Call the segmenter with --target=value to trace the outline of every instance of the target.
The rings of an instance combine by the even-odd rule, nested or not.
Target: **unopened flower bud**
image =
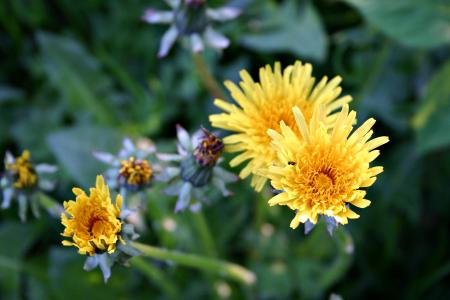
[[[195,149],[193,153],[198,164],[202,166],[206,166],[210,167],[214,166],[221,155],[224,147],[222,140],[207,130],[203,128],[202,129],[204,135],[197,147]]]

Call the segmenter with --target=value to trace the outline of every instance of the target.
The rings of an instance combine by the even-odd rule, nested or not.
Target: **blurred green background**
[[[270,195],[253,193],[247,181],[234,183],[235,196],[225,199],[218,198],[203,211],[213,236],[218,257],[241,264],[257,273],[258,281],[253,287],[245,287],[215,275],[156,261],[152,263],[163,271],[163,277],[156,281],[131,268],[115,266],[109,284],[103,284],[100,271],[83,272],[83,259],[75,250],[60,246],[62,226],[58,220],[45,216],[38,220],[32,218],[25,224],[19,224],[16,207],[0,212],[0,299],[167,299],[171,297],[188,299],[328,299],[333,292],[347,299],[450,299],[450,0],[328,0],[306,1],[237,0],[230,3],[245,10],[239,19],[215,28],[231,38],[232,45],[221,55],[207,49],[204,55],[212,71],[221,80],[238,80],[238,71],[245,68],[256,78],[258,67],[280,61],[286,66],[297,59],[313,63],[315,77],[342,75],[344,92],[353,96],[352,108],[358,110],[360,122],[369,117],[376,117],[375,134],[388,135],[392,141],[381,149],[382,155],[376,162],[386,168],[369,192],[370,207],[360,211],[361,218],[340,229],[332,240],[321,226],[305,237],[301,229],[294,231],[288,227],[293,213],[285,208],[269,208],[266,202]],[[151,138],[162,150],[174,149],[175,123],[194,131],[200,125],[209,126],[208,115],[216,110],[196,70],[190,53],[177,44],[166,59],[156,58],[160,38],[167,27],[146,25],[139,19],[147,7],[168,9],[163,1],[41,0],[2,0],[0,7],[0,153],[10,150],[17,154],[23,149],[29,149],[35,162],[50,162],[59,165],[58,188],[50,195],[60,201],[72,198],[71,186],[91,186],[95,176],[106,168],[91,157],[91,150],[117,151],[123,136]],[[147,228],[140,241],[168,248],[200,254],[204,252],[192,212],[173,215],[174,199],[162,196],[157,188],[149,193]],[[211,7],[222,5],[226,1],[209,1]]]

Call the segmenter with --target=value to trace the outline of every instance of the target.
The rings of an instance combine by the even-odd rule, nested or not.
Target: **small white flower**
[[[212,29],[212,22],[225,22],[236,18],[242,13],[240,9],[233,7],[224,7],[213,9],[207,7],[205,0],[169,0],[165,1],[171,6],[172,11],[160,11],[152,9],[147,9],[142,16],[143,21],[150,24],[170,24],[169,28],[162,37],[158,57],[166,57],[178,37],[186,39],[192,52],[197,53],[204,50],[205,45],[219,51],[228,47],[230,43],[228,39],[220,33]]]

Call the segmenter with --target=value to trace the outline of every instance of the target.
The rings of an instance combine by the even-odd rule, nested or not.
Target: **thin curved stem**
[[[200,210],[197,212],[192,213],[194,223],[198,233],[201,244],[204,254],[210,257],[217,257],[217,252],[211,232],[203,214],[202,210]]]
[[[215,78],[211,73],[201,53],[193,53],[193,61],[195,65],[199,75],[201,78],[204,84],[210,93],[213,97],[218,98],[225,100],[226,96],[222,89]]]
[[[143,273],[151,282],[156,284],[163,290],[166,295],[172,299],[178,299],[178,292],[176,288],[170,281],[166,280],[164,273],[159,269],[148,262],[144,258],[137,256],[130,259],[130,264],[137,269]]]
[[[204,257],[192,254],[188,254],[177,251],[164,249],[135,242],[131,242],[131,246],[142,252],[143,256],[149,257],[154,259],[170,261],[181,265],[199,269],[204,271],[218,274],[229,278],[244,284],[249,285],[253,284],[256,280],[255,274],[249,270],[239,265],[233,263]]]

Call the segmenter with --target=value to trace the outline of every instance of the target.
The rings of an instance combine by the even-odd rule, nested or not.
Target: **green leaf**
[[[49,253],[49,266],[48,270],[49,282],[49,288],[55,299],[120,299],[126,297],[127,287],[132,279],[131,270],[116,264],[112,269],[113,274],[107,285],[104,284],[101,271],[97,268],[89,272],[83,271],[83,264],[86,257],[81,255],[77,254],[75,248],[63,248],[62,246],[51,249]]]
[[[324,222],[320,222],[313,230],[307,240],[299,246],[299,254],[303,259],[295,261],[294,264],[296,271],[296,281],[301,292],[305,298],[317,298],[323,295],[328,288],[340,280],[351,266],[353,250],[353,242],[352,238],[345,230],[344,226],[339,226],[333,234],[333,237],[329,237],[325,227]]]
[[[103,151],[115,153],[120,146],[122,137],[115,130],[85,125],[68,129],[59,130],[49,135],[47,140],[50,148],[59,162],[72,178],[78,183],[84,187],[91,187],[95,182],[95,177],[105,171],[106,166],[97,160],[92,155],[92,151]]]
[[[8,102],[12,102],[20,99],[23,98],[24,94],[23,91],[20,90],[16,88],[8,86],[0,85],[0,104]]]
[[[414,143],[402,144],[398,143],[394,149],[385,154],[386,160],[381,164],[385,166],[385,170],[379,178],[380,182],[378,186],[382,187],[380,197],[378,198],[391,208],[395,209],[411,223],[416,223],[420,221],[421,204],[421,194],[422,188],[420,182],[421,176],[423,176],[422,163],[418,156]]]
[[[68,37],[54,35],[46,33],[39,33],[37,37],[38,42],[41,53],[41,58],[44,70],[49,79],[50,83],[69,104],[73,110],[77,112],[81,110],[92,113],[96,120],[108,124],[114,124],[114,117],[111,113],[111,103],[107,103],[111,97],[112,83],[101,70],[99,63],[77,41]]]
[[[428,84],[423,100],[419,108],[412,121],[413,126],[416,130],[419,153],[424,154],[433,150],[450,145],[450,86],[447,81],[450,77],[450,59],[434,76]]]
[[[261,23],[259,27],[255,32],[244,35],[240,42],[244,46],[259,52],[266,53],[274,53],[287,52],[300,57],[305,57],[319,61],[323,61],[327,54],[328,40],[323,28],[321,20],[313,5],[308,2],[300,8],[295,1],[289,1],[284,6],[278,7],[269,4],[261,17]]]
[[[450,2],[441,0],[343,0],[359,10],[369,23],[393,39],[406,46],[420,48],[431,48],[450,43]]]
[[[42,226],[36,226],[37,223],[22,224],[9,222],[4,222],[0,228],[0,239],[2,242],[0,249],[0,286],[1,296],[7,299],[19,299],[20,286],[19,273],[23,271],[26,267],[23,260],[23,257],[42,229]]]

